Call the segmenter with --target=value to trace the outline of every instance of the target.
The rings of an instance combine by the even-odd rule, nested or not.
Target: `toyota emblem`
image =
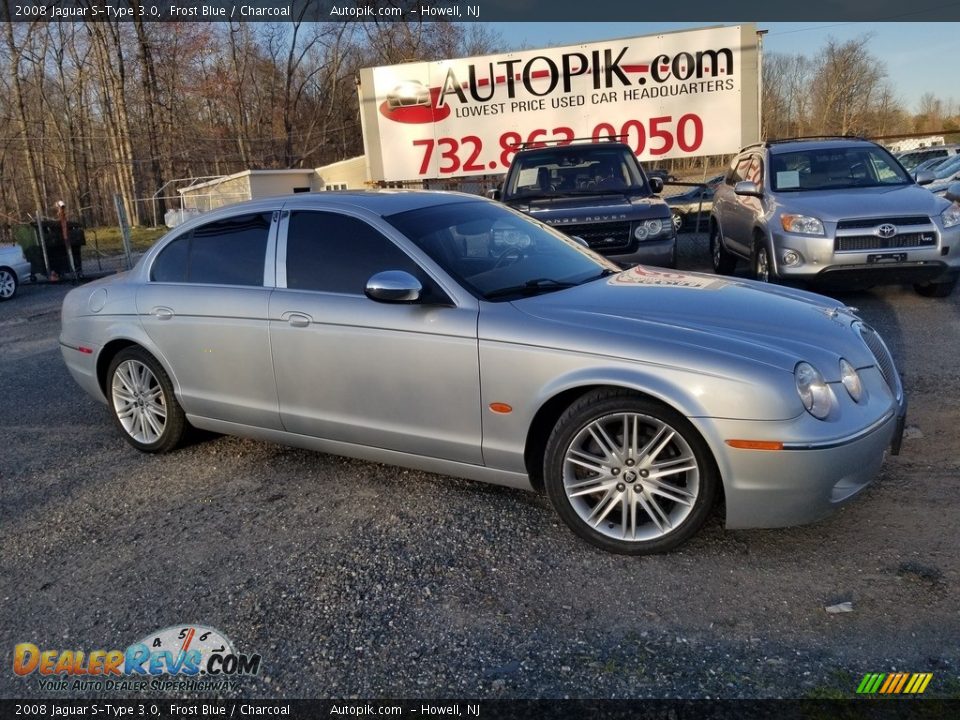
[[[880,238],[891,238],[897,234],[897,229],[895,225],[889,223],[885,223],[880,225],[877,229],[877,233]]]

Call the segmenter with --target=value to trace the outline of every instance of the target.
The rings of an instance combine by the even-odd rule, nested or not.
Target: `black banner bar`
[[[406,720],[595,720],[767,720],[937,720],[960,717],[960,700],[912,699],[801,700],[413,700],[193,700],[134,699],[64,700],[0,700],[0,718],[47,718],[94,717],[112,720],[116,718],[285,718],[308,719],[400,718]]]
[[[0,4],[0,20],[23,22],[75,20],[79,21],[144,22],[202,22],[219,21],[242,22],[318,22],[355,21],[392,22],[504,22],[695,21],[699,22],[848,21],[960,21],[960,3],[940,0],[915,0],[907,5],[900,0],[874,0],[868,3],[827,0],[808,0],[802,3],[774,2],[767,0],[687,0],[683,2],[624,2],[620,0],[523,0],[297,0],[22,0],[3,0]]]

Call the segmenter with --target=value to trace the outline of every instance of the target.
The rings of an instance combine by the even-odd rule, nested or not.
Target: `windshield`
[[[875,187],[912,184],[913,180],[884,149],[874,146],[852,146],[848,147],[836,147],[772,154],[771,159],[771,184],[775,191],[799,191]]]
[[[617,266],[566,236],[545,225],[496,203],[480,202],[466,202],[422,208],[384,218],[426,253],[452,277],[477,296],[487,300],[507,300],[558,290],[592,280],[620,270]]]
[[[559,197],[582,194],[637,192],[647,194],[647,188],[636,158],[629,149],[621,146],[583,146],[551,148],[519,155],[515,161],[503,193],[504,199],[547,197]]]

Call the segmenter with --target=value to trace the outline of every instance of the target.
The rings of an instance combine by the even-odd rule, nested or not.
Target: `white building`
[[[304,192],[314,192],[330,190],[363,189],[370,185],[367,181],[367,168],[365,156],[359,156],[314,169],[289,169],[247,170],[189,186],[178,190],[181,199],[182,211],[187,214],[206,211],[246,200]]]

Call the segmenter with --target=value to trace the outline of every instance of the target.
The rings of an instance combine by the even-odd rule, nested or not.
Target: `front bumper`
[[[773,263],[779,278],[830,285],[863,286],[878,284],[943,282],[960,274],[960,226],[944,229],[938,225],[932,230],[924,230],[936,234],[937,244],[920,247],[903,247],[877,248],[853,251],[835,249],[835,237],[814,237],[781,232],[773,232]],[[789,250],[799,253],[802,260],[799,264],[791,266],[783,262],[784,254]]]
[[[624,254],[600,253],[622,267],[627,268],[640,264],[672,268],[676,266],[676,237],[671,237],[663,240],[638,242],[635,249]]]
[[[836,414],[821,422],[805,412],[794,419],[779,421],[754,421],[714,418],[693,420],[713,450],[723,481],[726,509],[726,525],[731,528],[766,528],[799,525],[820,520],[857,495],[877,477],[887,451],[898,453],[907,407],[906,397],[901,392],[896,399],[876,366],[860,370],[867,400],[857,404],[844,397]],[[783,442],[783,450],[737,449],[726,444],[731,438]],[[840,398],[846,394],[838,382],[833,390]]]
[[[865,489],[878,475],[887,450],[895,440],[898,424],[898,413],[892,410],[868,431],[845,441],[841,439],[821,447],[775,451],[742,450],[728,447],[722,464],[727,466],[724,485],[726,504],[726,524],[728,528],[769,528],[806,524],[822,519]],[[728,427],[720,431],[737,435],[743,427]]]

